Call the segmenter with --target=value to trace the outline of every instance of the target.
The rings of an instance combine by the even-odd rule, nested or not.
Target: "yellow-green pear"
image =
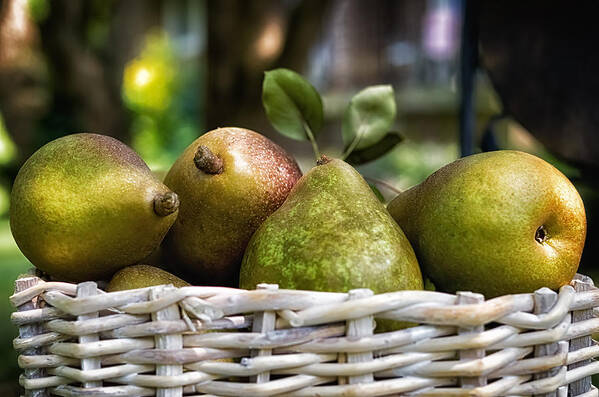
[[[56,278],[67,281],[80,281],[106,279],[125,266],[137,263],[156,249],[177,216],[179,203],[177,195],[156,179],[142,159],[131,149],[120,141],[104,135],[82,133],[61,137],[47,144],[34,153],[21,168],[15,180],[11,195],[10,224],[15,241],[25,256],[38,268]]]
[[[253,236],[246,250],[241,269],[240,284],[241,288],[254,289],[258,283],[270,283],[279,284],[280,288],[344,292],[357,288],[369,288],[377,293],[409,289],[419,290],[423,288],[422,276],[413,250],[407,238],[362,177],[354,168],[341,160],[322,158],[319,163],[299,180],[281,207],[265,220]]]
[[[583,203],[575,187],[560,171],[542,159],[524,152],[504,150],[473,155],[458,160],[438,170],[420,184],[399,195],[388,206],[389,211],[405,232],[413,246],[424,274],[432,280],[438,289],[449,292],[470,291],[483,293],[488,298],[506,294],[532,292],[544,286],[555,289],[570,282],[577,270],[585,242],[586,220]]]
[[[122,269],[115,274],[109,283],[106,289],[109,292],[134,289],[167,284],[171,284],[176,287],[180,287],[189,286],[190,284],[176,276],[164,270],[157,267],[146,265],[133,265]]]

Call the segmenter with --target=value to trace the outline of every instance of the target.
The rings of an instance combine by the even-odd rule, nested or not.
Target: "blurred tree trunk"
[[[8,130],[19,147],[22,161],[41,145],[57,137],[76,132],[95,132],[113,136],[125,141],[129,138],[129,117],[120,97],[124,65],[138,54],[146,33],[151,27],[160,25],[161,0],[119,0],[107,2],[56,0],[49,2],[49,15],[37,24],[30,19],[26,0],[3,0],[0,16],[0,108],[3,113]],[[25,26],[18,30],[13,26]]]
[[[49,102],[46,84],[47,79],[45,65],[39,49],[39,31],[27,12],[27,0],[4,0],[0,4],[0,111],[7,129],[19,148],[28,152],[32,142],[36,124],[47,110]]]
[[[87,2],[56,0],[51,3],[51,15],[40,25],[43,50],[52,68],[53,84],[52,90],[55,98],[55,106],[61,107],[61,112],[70,112],[74,120],[74,125],[63,127],[105,134],[122,138],[126,135],[128,128],[128,121],[121,102],[118,82],[110,81],[105,62],[93,51],[85,41],[90,14]],[[56,131],[60,135],[69,132],[82,132],[80,131]]]
[[[208,15],[208,63],[207,128],[212,129],[220,126],[235,125],[251,128],[263,132],[271,131],[263,112],[261,102],[261,90],[263,71],[278,67],[286,67],[302,72],[307,64],[309,51],[321,33],[323,16],[331,1],[305,0],[298,3],[272,0],[246,1],[232,0],[207,1]]]

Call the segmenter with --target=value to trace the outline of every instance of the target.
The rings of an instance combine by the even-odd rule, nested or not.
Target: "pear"
[[[277,283],[281,288],[343,292],[357,288],[369,288],[377,293],[408,289],[423,289],[423,281],[414,252],[407,238],[365,181],[355,169],[341,160],[322,158],[317,165],[300,179],[289,195],[285,203],[264,222],[253,236],[246,250],[241,269],[240,287],[252,290],[259,283]]]
[[[11,194],[10,225],[15,241],[25,256],[38,268],[56,278],[71,281],[95,280],[108,278],[122,267],[136,263],[151,253],[160,243],[177,216],[178,196],[155,178],[147,166],[133,150],[114,138],[97,134],[81,133],[58,138],[42,147],[27,160],[16,177]]]
[[[236,286],[241,261],[245,249],[253,233],[264,220],[281,205],[296,182],[302,176],[296,161],[280,147],[265,137],[253,131],[240,128],[219,128],[203,135],[193,142],[176,161],[165,178],[165,184],[178,194],[181,200],[179,217],[168,234],[164,244],[165,258],[196,282],[204,284]]]
[[[146,265],[134,265],[123,268],[116,273],[110,281],[106,289],[109,292],[142,288],[159,285],[171,284],[176,287],[180,287],[189,286],[190,284],[176,276],[164,270],[157,267]]]
[[[555,289],[570,282],[576,272],[582,253],[586,232],[586,219],[583,203],[575,188],[563,174],[542,159],[526,153],[506,150],[478,154],[460,159],[438,170],[421,183],[396,197],[388,206],[389,211],[406,233],[414,248],[425,275],[431,278],[438,289],[449,292],[464,290],[483,293],[489,298],[505,294],[531,292],[544,286]]]

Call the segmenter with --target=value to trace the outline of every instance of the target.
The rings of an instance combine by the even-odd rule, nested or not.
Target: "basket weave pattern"
[[[402,291],[376,295],[364,288],[344,293],[280,290],[274,285],[261,285],[253,291],[216,287],[183,287],[161,286],[106,294],[92,282],[73,284],[44,281],[34,276],[18,280],[11,301],[17,308],[11,319],[20,329],[14,344],[24,373],[19,380],[29,396],[183,396],[376,396],[399,395],[438,396],[599,396],[596,388],[591,385],[589,376],[599,372],[599,345],[589,335],[599,331],[599,320],[592,312],[599,304],[599,292],[588,277],[577,275],[570,285],[562,287],[558,294],[544,287],[533,294],[508,295],[485,301],[483,295],[465,292],[454,295],[428,291]],[[373,323],[377,318],[417,323],[414,327],[392,332],[373,334]]]

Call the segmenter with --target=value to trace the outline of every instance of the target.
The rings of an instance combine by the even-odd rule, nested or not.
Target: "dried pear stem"
[[[320,157],[317,161],[317,166],[323,165],[328,163],[332,160],[324,154],[320,156]]]
[[[180,202],[177,194],[170,191],[165,193],[156,195],[153,202],[154,211],[156,214],[163,217],[171,214],[178,210]]]
[[[222,159],[213,153],[208,147],[204,145],[200,145],[197,149],[196,153],[194,157],[194,162],[197,168],[202,171],[208,174],[219,174],[223,172],[223,163]]]

